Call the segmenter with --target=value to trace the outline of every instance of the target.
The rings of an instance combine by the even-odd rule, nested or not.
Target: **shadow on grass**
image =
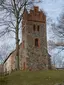
[[[0,85],[8,85],[8,78],[5,76],[0,76]]]

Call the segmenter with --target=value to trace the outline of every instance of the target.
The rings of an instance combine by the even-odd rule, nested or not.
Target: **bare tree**
[[[58,19],[58,23],[57,24],[53,23],[52,26],[52,30],[54,34],[56,39],[57,39],[57,42],[55,43],[57,50],[58,48],[58,53],[54,56],[59,56],[60,58],[59,54],[61,54],[64,50],[64,12],[63,12]],[[60,59],[59,57],[58,61],[60,65],[60,61],[63,61],[61,60]],[[63,55],[61,55],[62,59],[63,59],[63,57],[62,57]]]
[[[59,18],[58,20],[58,24],[54,24],[56,23],[52,24],[52,29],[55,35],[59,40],[58,39],[58,43],[56,43],[56,46],[60,46],[64,47],[64,13],[62,13]]]
[[[2,15],[0,18],[0,26],[5,26],[1,28],[3,28],[0,32],[0,37],[7,33],[11,32],[11,30],[14,34],[15,32],[16,46],[16,51],[17,65],[17,69],[19,69],[19,40],[20,42],[19,37],[19,30],[21,26],[21,23],[23,15],[23,11],[26,7],[26,9],[30,7],[28,6],[33,6],[33,3],[37,3],[35,2],[39,3],[41,1],[39,0],[35,1],[37,0],[1,0],[0,3],[0,8]]]

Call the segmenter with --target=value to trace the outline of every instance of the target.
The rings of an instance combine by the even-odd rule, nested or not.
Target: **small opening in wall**
[[[37,27],[37,31],[39,32],[39,24]]]
[[[36,37],[35,42],[35,46],[38,47],[38,39]]]

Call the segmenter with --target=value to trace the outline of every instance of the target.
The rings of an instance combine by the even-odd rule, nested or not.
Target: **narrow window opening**
[[[38,47],[38,39],[35,39],[35,46]]]
[[[37,31],[39,32],[39,24],[37,27]]]

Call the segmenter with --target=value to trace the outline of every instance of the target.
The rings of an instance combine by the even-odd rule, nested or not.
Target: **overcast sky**
[[[44,1],[42,4],[41,2],[39,6],[42,10],[43,8],[46,14],[48,18],[49,16],[56,24],[57,22],[57,20],[61,14],[64,9],[64,0],[44,0]],[[57,67],[60,66],[61,66],[61,65],[64,61],[64,49],[62,52],[59,45],[59,47],[57,48],[52,49],[54,50],[50,50],[49,54],[50,53],[52,57],[52,60],[53,58],[55,62]],[[49,40],[53,40],[55,42],[59,40],[61,40],[54,37],[55,36],[52,30],[51,29],[50,25],[48,26],[47,27],[47,39]],[[59,63],[62,62],[61,64]],[[62,48],[62,47],[61,46],[61,48]]]
[[[39,7],[40,5],[40,8],[43,8],[49,17],[50,17],[54,20],[56,20],[60,13],[62,12],[64,4],[64,0],[44,0],[44,2],[40,3]]]
[[[53,21],[53,22],[57,23],[57,20],[62,12],[64,8],[64,2],[63,4],[64,0],[43,0],[45,1],[39,4],[40,9],[44,10],[48,18],[49,16]],[[48,41],[49,39],[54,40],[50,37],[54,34],[53,33],[50,26],[48,27],[47,28],[47,37]],[[57,41],[56,38],[55,41]],[[54,37],[54,36],[53,35],[53,37]]]
[[[39,4],[40,9],[43,9],[48,17],[52,18],[53,21],[55,22],[57,22],[57,17],[59,17],[59,16],[63,10],[64,7],[64,0],[44,0],[45,1]],[[2,47],[3,44],[7,43],[8,46],[9,44],[13,46],[14,45],[14,39],[11,38],[10,35],[7,37],[7,40],[6,37],[2,37],[2,39],[0,39],[0,49]],[[50,39],[50,36],[52,36],[53,33],[52,31],[50,31],[50,27],[49,27],[47,32],[48,32],[48,39]],[[8,38],[9,36],[10,38]],[[12,43],[11,40],[12,40]],[[2,50],[3,50],[3,47]],[[53,51],[52,54],[53,54]],[[4,43],[4,42],[6,42]],[[57,51],[56,51],[57,52]]]

